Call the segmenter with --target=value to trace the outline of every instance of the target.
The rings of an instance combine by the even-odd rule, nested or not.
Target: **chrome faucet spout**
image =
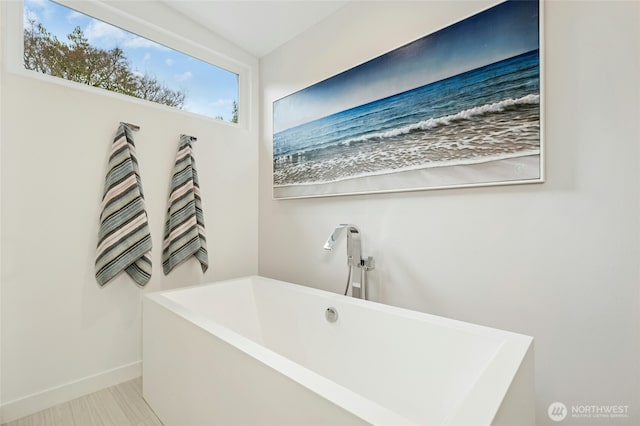
[[[344,229],[347,229],[350,233],[354,231],[359,234],[359,230],[356,225],[348,224],[340,224],[336,226],[336,227],[325,243],[323,247],[326,250],[332,250],[337,240],[341,234]],[[347,237],[349,239],[349,233]]]
[[[339,236],[344,228],[344,224],[343,226],[342,224],[337,226],[327,240],[324,245],[324,249],[327,250],[332,250]]]
[[[349,267],[349,273],[346,292],[351,284],[352,290],[352,296],[360,298],[366,298],[366,280],[365,276],[367,271],[373,269],[373,258],[363,259],[362,252],[360,231],[356,225],[350,224],[338,224],[323,246],[325,250],[332,250],[342,231],[346,229],[347,235],[347,263]]]

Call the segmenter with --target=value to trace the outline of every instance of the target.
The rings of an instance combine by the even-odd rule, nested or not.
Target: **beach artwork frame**
[[[275,101],[273,105],[273,199],[297,198],[544,182],[543,143],[541,26],[542,6],[539,1],[508,0],[341,73]]]

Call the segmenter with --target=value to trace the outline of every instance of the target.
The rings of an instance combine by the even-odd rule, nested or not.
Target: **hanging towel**
[[[206,245],[206,238],[204,234],[204,221],[200,191],[195,162],[191,145],[195,138],[185,135],[181,135],[172,181],[165,224],[162,257],[164,274],[166,275],[176,266],[193,255],[200,262],[203,273],[208,269],[208,255]]]
[[[144,286],[151,278],[151,253],[152,245],[148,221],[131,128],[126,123],[121,123],[118,129],[111,149],[102,202],[96,260],[95,265],[97,283],[104,285],[123,270],[139,285]]]

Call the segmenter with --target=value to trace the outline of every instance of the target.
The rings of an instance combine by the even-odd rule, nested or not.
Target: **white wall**
[[[636,425],[640,423],[639,363],[640,199],[639,149],[640,87],[640,2],[545,2],[545,105],[547,180],[545,184],[277,201],[271,199],[272,101],[280,98],[457,21],[491,5],[496,2],[354,2],[261,60],[261,107],[259,205],[259,274],[338,292],[343,290],[345,279],[345,243],[331,253],[321,247],[336,223],[358,223],[363,233],[365,254],[375,256],[378,268],[372,272],[373,296],[381,302],[519,332],[534,336],[538,423],[554,425],[545,412],[550,403],[558,400],[568,405],[630,405],[628,419],[600,419],[590,424]],[[586,424],[584,419],[567,418],[562,424]]]
[[[2,292],[1,391],[6,420],[141,373],[141,297],[146,292],[257,273],[257,90],[257,60],[242,52],[227,48],[225,54],[239,58],[248,70],[246,83],[254,85],[244,106],[245,126],[236,126],[117,95],[59,84],[50,78],[35,78],[8,72],[3,65],[1,80],[1,200]],[[138,288],[125,273],[101,288],[95,281],[93,268],[98,228],[99,209],[109,151],[114,133],[121,120],[142,126],[135,138],[153,241],[153,276],[144,289]],[[199,137],[194,146],[201,186],[210,264],[209,270],[203,275],[196,260],[191,260],[176,268],[167,278],[162,274],[161,255],[162,236],[170,178],[181,132]],[[185,32],[183,36],[199,37],[201,44],[216,45],[215,37],[191,26],[193,33]],[[159,18],[166,16],[156,10],[148,13]],[[179,16],[172,16],[173,24],[179,26]],[[2,37],[8,36],[3,22]]]

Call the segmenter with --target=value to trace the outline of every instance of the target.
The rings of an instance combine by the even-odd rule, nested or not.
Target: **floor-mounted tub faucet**
[[[349,284],[352,288],[352,296],[357,298],[368,299],[367,284],[366,286],[367,276],[367,271],[374,269],[374,259],[371,257],[363,258],[362,254],[360,232],[357,226],[352,224],[340,224],[334,230],[327,240],[324,246],[324,250],[331,250],[344,229],[347,233],[347,263],[349,267],[349,272],[345,292],[345,296],[348,292]],[[354,274],[354,270],[359,273]]]

